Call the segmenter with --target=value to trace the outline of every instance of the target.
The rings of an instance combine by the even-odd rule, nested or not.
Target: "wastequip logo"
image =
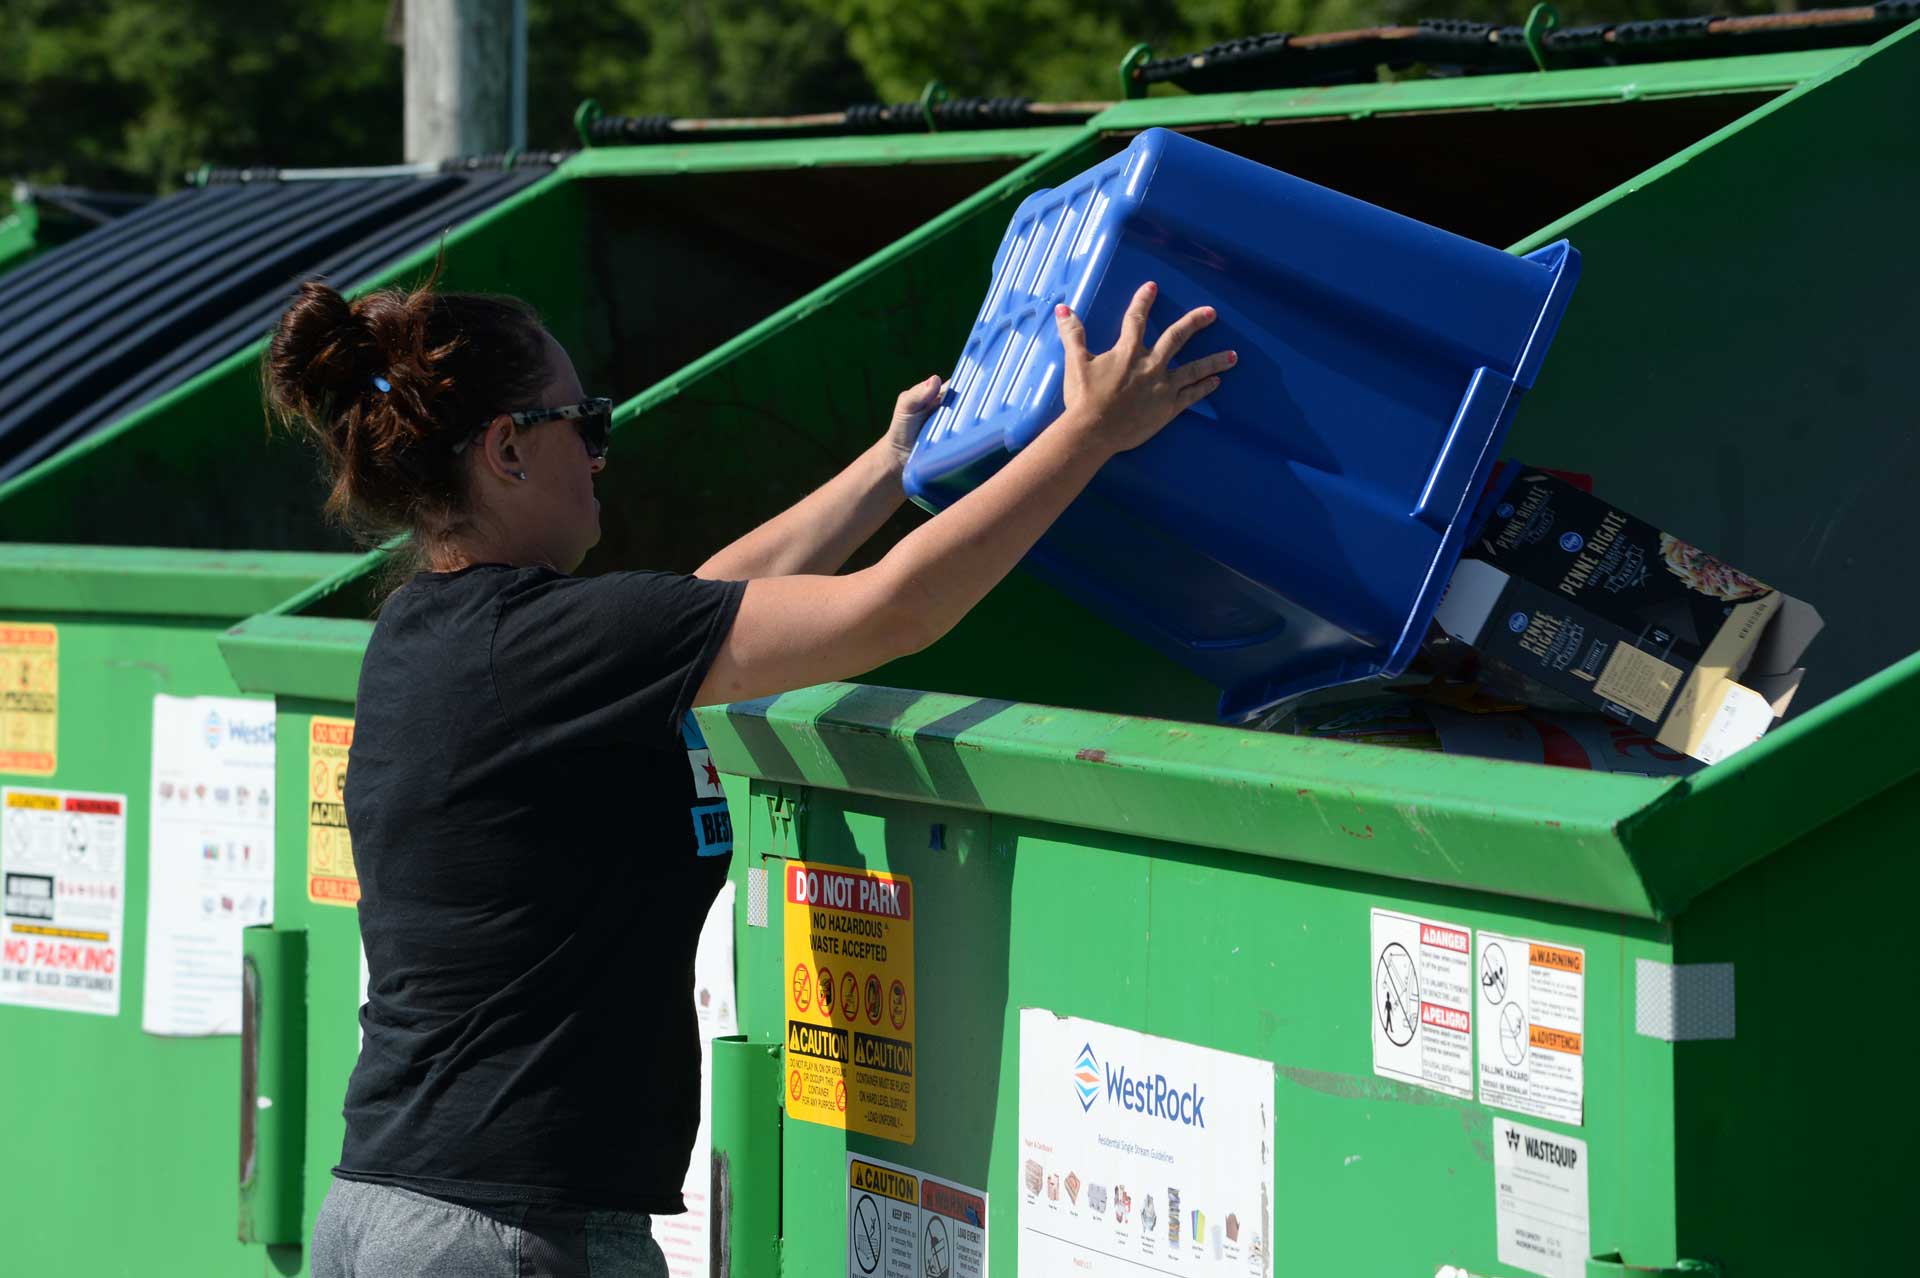
[[[1124,1065],[1116,1068],[1110,1061],[1103,1068],[1088,1042],[1076,1057],[1072,1072],[1073,1085],[1084,1112],[1089,1112],[1100,1096],[1102,1080],[1107,1101],[1127,1110],[1180,1125],[1205,1129],[1204,1106],[1206,1099],[1196,1083],[1180,1086],[1159,1073],[1132,1075]]]

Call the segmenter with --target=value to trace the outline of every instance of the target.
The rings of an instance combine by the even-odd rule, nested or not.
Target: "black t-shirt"
[[[721,790],[689,707],[733,621],[744,586],[656,572],[575,578],[544,569],[483,565],[452,574],[419,574],[385,604],[363,661],[344,801],[360,883],[359,919],[370,975],[361,1051],[345,1097],[346,1138],[338,1174],[465,1200],[555,1203],[662,1214],[684,1211],[680,1191],[698,1121],[699,1052],[692,965],[699,930],[727,875],[733,837]]]

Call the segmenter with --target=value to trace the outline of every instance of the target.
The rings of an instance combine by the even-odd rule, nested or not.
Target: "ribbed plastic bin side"
[[[1287,694],[1405,669],[1461,548],[1465,518],[1494,461],[1521,392],[1530,386],[1578,273],[1578,254],[1562,243],[1520,259],[1163,130],[1148,130],[1120,154],[1022,205],[996,258],[990,290],[954,374],[948,401],[929,422],[907,471],[909,493],[936,510],[969,492],[1062,412],[1061,352],[1051,308],[1064,300],[1083,316],[1094,349],[1115,341],[1126,302],[1143,279],[1161,287],[1148,337],[1192,306],[1214,305],[1219,320],[1188,347],[1184,359],[1231,347],[1242,357],[1219,391],[1142,448],[1114,459],[1036,549],[1029,563],[1053,583],[1223,688],[1221,717],[1244,720]]]

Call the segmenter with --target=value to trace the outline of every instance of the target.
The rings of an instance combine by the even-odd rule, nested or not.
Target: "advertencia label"
[[[1273,1272],[1274,1066],[1262,1061],[1032,1008],[1020,1012],[1018,1262],[1024,1274],[1263,1276]]]
[[[321,904],[355,907],[359,899],[360,891],[344,809],[344,788],[354,725],[353,720],[316,716],[310,720],[308,750],[308,900]]]
[[[0,791],[0,916],[0,1002],[112,1016],[120,1011],[126,879],[127,796],[11,787]]]
[[[1583,1141],[1496,1117],[1493,1123],[1498,1261],[1547,1278],[1585,1278],[1590,1240],[1587,1147]]]
[[[848,1278],[985,1278],[987,1271],[987,1196],[983,1191],[936,1178],[906,1167],[851,1152],[847,1154],[848,1186]]]
[[[0,621],[0,773],[45,777],[56,772],[58,729],[58,630],[52,625]]]
[[[915,1007],[913,939],[914,896],[910,880],[903,876],[793,860],[784,869],[786,1039],[785,1044],[786,1108],[792,1117],[905,1143],[915,1140]]]
[[[1479,1080],[1481,1101],[1488,1105],[1577,1125],[1583,1123],[1584,995],[1584,949],[1488,933],[1479,936]]]
[[[1469,1100],[1473,1094],[1473,979],[1470,929],[1377,909],[1371,911],[1370,1001],[1375,1074],[1428,1087]]]

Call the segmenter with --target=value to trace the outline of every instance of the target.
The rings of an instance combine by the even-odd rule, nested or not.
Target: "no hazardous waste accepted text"
[[[783,870],[787,1029],[784,1053],[787,1113],[792,1117],[905,1143],[915,1140],[915,993],[913,983],[913,889],[906,876],[794,861]]]

